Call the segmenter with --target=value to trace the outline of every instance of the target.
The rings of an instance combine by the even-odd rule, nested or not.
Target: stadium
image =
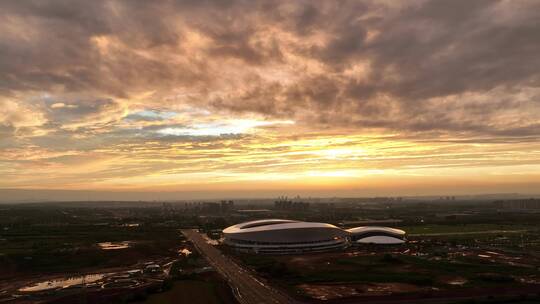
[[[368,226],[364,227],[357,227],[346,230],[350,235],[352,245],[371,244],[401,244],[405,242],[405,231],[398,229],[386,227],[381,227]]]
[[[383,227],[361,227],[344,230],[328,223],[307,222],[279,219],[267,219],[247,222],[231,226],[223,230],[224,243],[239,251],[259,253],[278,254],[326,251],[345,248],[353,244],[371,243],[380,244],[396,244],[403,243],[405,232],[398,229]]]

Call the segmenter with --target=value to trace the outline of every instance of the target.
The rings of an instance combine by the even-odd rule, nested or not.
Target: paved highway
[[[269,286],[260,279],[256,278],[253,274],[241,267],[230,259],[225,256],[216,248],[212,245],[208,244],[207,240],[196,230],[182,230],[182,232],[195,246],[198,250],[219,273],[227,279],[233,290],[238,301],[243,304],[266,304],[297,303],[297,302],[280,292]]]

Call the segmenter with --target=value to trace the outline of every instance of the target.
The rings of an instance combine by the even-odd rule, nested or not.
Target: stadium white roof
[[[402,236],[406,234],[406,232],[400,229],[391,228],[389,227],[369,226],[362,226],[364,227],[359,227],[353,228],[346,230],[348,232],[352,234],[363,234],[373,232],[385,232],[391,234],[399,235]]]
[[[223,233],[227,234],[236,233],[246,233],[262,231],[281,230],[290,229],[313,228],[329,228],[340,229],[333,225],[325,223],[309,222],[303,222],[290,220],[276,219],[264,219],[266,220],[261,220],[246,222],[231,226],[223,230]]]

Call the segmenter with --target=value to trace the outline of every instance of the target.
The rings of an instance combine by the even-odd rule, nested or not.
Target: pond
[[[186,256],[186,257],[190,255],[191,253],[192,255],[192,251],[188,250],[190,249],[185,248],[180,250],[179,249],[179,253],[182,255]]]
[[[123,241],[121,242],[103,242],[96,244],[103,250],[112,250],[125,249],[130,247],[131,243],[130,241]]]
[[[89,274],[89,275],[69,277],[44,281],[35,284],[20,288],[19,291],[24,292],[33,292],[58,289],[64,288],[91,283],[98,281],[104,278],[107,274]]]

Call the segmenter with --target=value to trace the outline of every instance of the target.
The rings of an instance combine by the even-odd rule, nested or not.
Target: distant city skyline
[[[503,193],[539,194],[540,190],[540,10],[540,1],[527,1],[301,1],[59,1],[2,1],[0,8],[0,187],[5,199],[33,196],[47,200],[56,195],[84,200],[93,195],[123,199],[160,195],[169,199],[257,197],[273,197],[281,195],[332,196],[404,196]],[[63,194],[46,190],[71,190]]]
[[[274,201],[287,198],[293,201],[317,202],[327,202],[335,200],[350,199],[360,201],[374,199],[373,202],[381,202],[381,199],[388,199],[397,202],[421,200],[438,201],[486,200],[490,201],[497,200],[527,200],[540,198],[540,193],[536,191],[517,193],[506,192],[492,193],[441,193],[398,193],[394,192],[383,194],[379,191],[371,192],[349,191],[342,191],[338,193],[334,191],[307,191],[303,192],[295,191],[265,191],[258,189],[252,189],[243,192],[235,191],[143,191],[136,192],[130,191],[77,190],[49,190],[35,189],[31,190],[11,189],[0,189],[0,203],[7,203],[76,202],[145,202],[145,203],[214,201],[233,200],[237,202],[250,202],[255,203],[265,201]]]

